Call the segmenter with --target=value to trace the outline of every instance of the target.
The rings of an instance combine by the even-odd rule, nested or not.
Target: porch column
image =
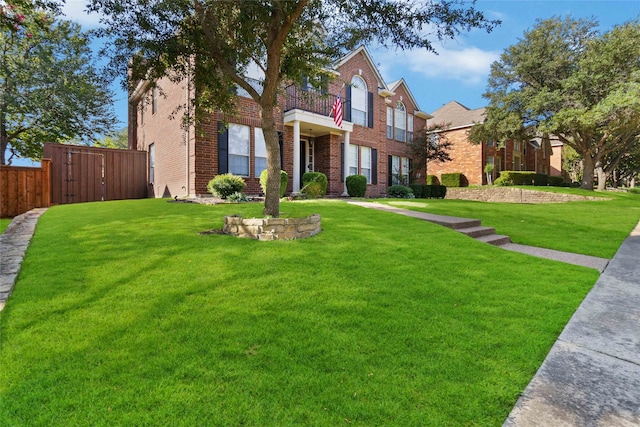
[[[300,184],[300,122],[296,120],[293,123],[293,193],[300,193]]]
[[[349,149],[350,141],[350,132],[346,131],[344,134],[344,151],[343,155],[344,167],[344,190],[342,196],[344,197],[348,197],[348,193],[346,183],[346,178],[349,174],[349,161],[350,147]]]

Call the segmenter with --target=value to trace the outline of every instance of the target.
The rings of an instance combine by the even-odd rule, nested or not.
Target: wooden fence
[[[145,151],[111,149],[69,145],[51,144],[44,144],[44,156],[52,160],[51,171],[51,204],[61,204],[108,200],[133,199],[145,198],[147,194],[147,157]]]
[[[44,158],[41,162],[41,167],[28,167],[0,166],[0,217],[14,217],[35,208],[45,207],[49,207],[51,203],[50,182],[50,174],[51,160]]]

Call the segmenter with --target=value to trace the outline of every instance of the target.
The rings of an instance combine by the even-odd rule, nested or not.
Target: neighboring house
[[[487,164],[494,164],[493,179],[497,178],[502,170],[531,171],[548,174],[550,170],[550,160],[551,150],[549,144],[544,144],[541,139],[537,138],[526,143],[507,141],[504,148],[496,147],[495,141],[489,141],[479,144],[474,144],[469,141],[468,134],[471,128],[476,124],[484,122],[485,118],[485,108],[470,109],[455,101],[451,101],[432,113],[432,117],[428,121],[428,126],[441,125],[447,130],[437,132],[440,136],[447,138],[452,144],[449,153],[452,159],[448,162],[429,161],[427,167],[427,174],[437,176],[439,180],[442,174],[451,173],[463,173],[467,185],[483,185],[488,183],[484,169]]]
[[[292,85],[284,88],[277,111],[277,128],[279,133],[282,168],[289,174],[288,193],[296,193],[301,189],[302,175],[308,171],[320,171],[328,176],[328,196],[346,195],[345,175],[363,174],[368,180],[367,196],[384,195],[388,186],[397,179],[408,179],[410,164],[406,142],[411,140],[416,132],[425,127],[429,115],[421,110],[403,79],[387,86],[365,47],[360,47],[343,58],[334,68],[335,79],[320,93],[307,85],[298,86]],[[149,190],[152,197],[194,196],[207,194],[206,185],[216,175],[228,172],[245,177],[247,194],[260,194],[259,175],[266,167],[266,153],[257,104],[241,90],[237,91],[238,116],[225,117],[220,113],[211,114],[210,121],[197,130],[192,126],[184,130],[179,116],[169,121],[170,115],[191,96],[187,82],[176,84],[165,79],[159,82],[163,95],[156,89],[149,89],[149,82],[141,81],[130,96],[129,134],[130,148],[147,151],[149,160]],[[337,96],[342,98],[344,119],[340,129],[329,114]],[[226,130],[222,124],[225,120],[230,124]]]

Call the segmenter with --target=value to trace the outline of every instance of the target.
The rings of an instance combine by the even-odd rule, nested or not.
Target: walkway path
[[[25,254],[35,230],[36,225],[39,218],[46,210],[46,208],[41,208],[32,210],[16,217],[13,220],[6,229],[0,236],[0,312],[4,307],[5,303],[12,291]]]
[[[602,273],[610,260],[602,258],[547,249],[512,243],[509,236],[495,234],[495,228],[482,226],[480,220],[439,215],[399,208],[381,203],[353,201],[347,202],[358,206],[391,212],[424,220],[448,227],[481,241],[492,244],[506,250],[519,252],[534,256],[555,260],[596,269]]]

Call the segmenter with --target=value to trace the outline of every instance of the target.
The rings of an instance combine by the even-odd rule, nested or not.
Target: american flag
[[[332,108],[331,112],[332,112],[335,124],[340,128],[342,128],[342,105],[340,96],[337,96],[336,100],[333,105]]]

